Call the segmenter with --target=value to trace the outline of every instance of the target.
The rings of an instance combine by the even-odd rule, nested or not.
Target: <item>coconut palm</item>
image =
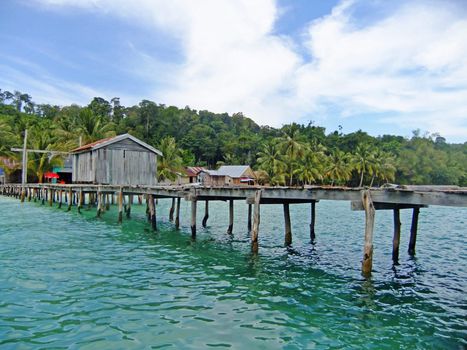
[[[83,108],[79,113],[76,121],[79,134],[83,136],[83,142],[88,143],[96,141],[107,137],[111,137],[116,135],[115,130],[115,124],[104,120],[104,117],[94,115],[90,108]]]
[[[325,172],[327,177],[331,180],[331,186],[336,182],[346,181],[350,179],[352,171],[352,167],[349,163],[350,156],[346,153],[339,150],[334,150],[329,157],[329,164],[327,167]]]
[[[283,154],[284,155],[283,160],[286,166],[286,172],[288,176],[289,183],[290,187],[293,183],[293,175],[296,168],[297,163],[298,159],[302,157],[305,151],[305,147],[300,138],[299,130],[291,126],[285,129],[282,137],[279,143]]]
[[[314,152],[309,148],[305,150],[304,155],[298,165],[295,171],[295,174],[298,174],[298,178],[302,183],[306,184],[310,184],[314,182],[323,178],[322,173],[322,165],[321,154]]]
[[[372,149],[371,151],[370,145],[366,144],[359,144],[357,147],[353,156],[352,162],[355,168],[360,174],[360,178],[359,187],[362,187],[363,183],[364,176],[367,172],[367,174],[372,175],[373,171],[373,163],[374,159]]]
[[[161,141],[158,147],[163,154],[163,155],[158,163],[158,170],[157,168],[158,178],[159,181],[170,180],[175,180],[178,172],[182,171],[182,167],[183,161],[181,155],[181,151],[178,147],[176,143],[175,138],[171,137],[164,137]]]
[[[257,161],[261,170],[264,170],[267,174],[270,184],[274,185],[283,183],[283,173],[285,165],[282,160],[282,156],[278,144],[274,141],[270,141],[270,142],[263,144],[261,151],[258,153],[258,157]]]

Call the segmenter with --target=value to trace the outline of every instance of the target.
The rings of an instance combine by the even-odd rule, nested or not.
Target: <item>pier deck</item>
[[[415,254],[415,248],[419,213],[421,208],[433,205],[460,207],[467,207],[467,188],[454,186],[394,186],[383,188],[361,188],[309,186],[303,188],[283,187],[240,186],[210,187],[188,185],[180,186],[129,186],[74,184],[0,184],[0,194],[14,196],[22,200],[41,199],[44,204],[45,200],[51,205],[57,201],[61,207],[64,194],[70,211],[74,203],[80,211],[88,194],[88,205],[96,205],[99,217],[110,203],[117,203],[119,212],[118,221],[121,223],[124,209],[129,218],[134,195],[138,197],[138,202],[142,205],[144,196],[147,207],[148,217],[153,229],[157,230],[157,221],[154,199],[159,198],[172,198],[172,205],[170,211],[171,221],[175,212],[175,227],[179,227],[180,199],[191,201],[191,226],[192,236],[196,237],[196,214],[198,201],[205,202],[205,214],[202,223],[205,227],[209,216],[208,202],[217,200],[229,201],[229,226],[227,233],[231,234],[234,222],[233,209],[235,200],[245,200],[248,205],[248,228],[251,232],[251,246],[254,253],[258,253],[258,240],[260,221],[260,208],[262,204],[282,204],[284,209],[285,235],[285,245],[290,245],[292,241],[289,207],[290,204],[311,203],[310,238],[312,242],[316,239],[315,228],[315,206],[319,200],[339,200],[350,201],[352,210],[365,210],[365,239],[362,269],[363,275],[370,275],[372,267],[373,237],[375,210],[394,210],[393,261],[397,263],[399,252],[400,230],[400,219],[399,214],[401,209],[413,209],[409,254]]]

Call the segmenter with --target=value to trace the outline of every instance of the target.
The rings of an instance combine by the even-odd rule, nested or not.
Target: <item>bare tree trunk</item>
[[[362,170],[361,175],[359,187],[362,187],[363,183],[364,170]]]

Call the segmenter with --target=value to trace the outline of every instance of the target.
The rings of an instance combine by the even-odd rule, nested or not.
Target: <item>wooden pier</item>
[[[155,202],[159,197],[172,199],[169,218],[178,230],[180,223],[180,207],[181,199],[191,202],[191,237],[196,238],[196,215],[198,202],[204,202],[204,217],[201,224],[206,227],[209,216],[209,201],[227,201],[229,205],[229,225],[226,232],[232,235],[234,223],[234,200],[244,200],[248,205],[248,228],[251,232],[251,251],[257,254],[259,249],[260,217],[261,205],[274,204],[283,206],[285,227],[284,238],[284,245],[292,245],[292,234],[290,218],[290,205],[301,203],[310,203],[310,241],[315,242],[316,203],[322,200],[339,200],[350,201],[352,210],[365,210],[365,224],[362,272],[365,276],[371,274],[373,251],[373,235],[375,215],[376,210],[393,210],[394,222],[394,230],[392,254],[394,263],[398,262],[400,235],[400,210],[409,209],[413,211],[408,253],[414,256],[420,209],[431,205],[467,207],[467,189],[455,186],[394,186],[386,188],[356,188],[312,186],[301,188],[245,186],[231,187],[173,186],[128,186],[73,184],[68,185],[50,184],[7,184],[0,186],[0,194],[19,198],[22,202],[28,200],[47,202],[51,207],[55,201],[61,208],[64,197],[70,211],[75,205],[79,213],[85,204],[86,193],[88,197],[88,207],[96,205],[96,215],[100,216],[116,198],[118,209],[118,223],[122,222],[124,212],[129,219],[134,196],[138,196],[138,202],[143,205],[143,197],[147,208],[147,215],[153,229],[157,231],[157,215]]]

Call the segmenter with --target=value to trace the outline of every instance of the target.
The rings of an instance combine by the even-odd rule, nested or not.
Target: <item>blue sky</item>
[[[342,125],[344,133],[362,129],[374,135],[393,133],[409,137],[415,128],[439,133],[451,142],[467,142],[467,6],[465,1],[409,0],[294,0],[198,0],[134,0],[36,0],[24,1],[2,0],[0,4],[0,89],[28,92],[36,102],[65,105],[70,103],[87,104],[95,95],[109,99],[118,96],[126,106],[148,99],[164,104],[229,113],[242,112],[260,124],[277,126],[294,121],[306,123],[313,121],[330,132]]]

